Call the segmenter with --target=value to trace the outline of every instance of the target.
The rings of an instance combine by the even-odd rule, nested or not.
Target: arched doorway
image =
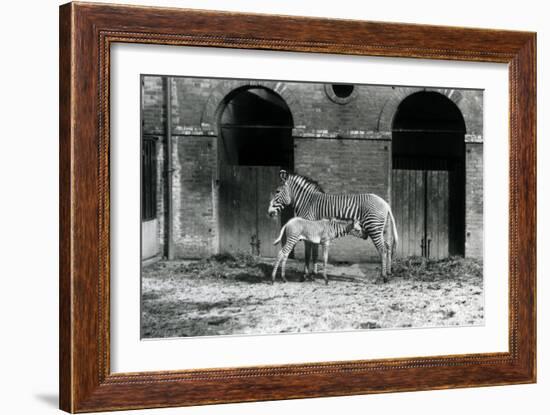
[[[292,134],[293,122],[292,115],[286,103],[278,94],[264,87],[255,86],[236,89],[226,97],[219,119],[219,139],[218,144],[220,185],[219,190],[219,220],[220,252],[247,252],[264,256],[275,256],[278,248],[272,245],[280,229],[280,223],[268,217],[267,212],[271,192],[279,185],[279,172],[281,168],[292,170],[294,150]]]
[[[433,91],[422,91],[413,94],[404,99],[399,106],[393,119],[392,134],[392,207],[400,236],[398,256],[406,256],[415,255],[438,259],[454,255],[464,255],[465,239],[465,147],[464,143],[465,125],[463,117],[457,106],[444,95]]]

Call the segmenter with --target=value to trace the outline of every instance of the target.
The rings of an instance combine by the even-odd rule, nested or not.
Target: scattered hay
[[[452,257],[440,260],[433,260],[422,257],[415,256],[402,259],[396,259],[392,267],[392,278],[397,277],[422,281],[451,280],[458,280],[476,278],[482,279],[483,273],[483,266],[481,260],[459,257]]]
[[[190,275],[200,278],[231,278],[235,279],[245,274],[250,278],[265,278],[267,270],[267,264],[263,263],[259,257],[250,254],[240,253],[233,254],[227,253],[213,255],[208,258],[187,264],[182,264],[175,268],[174,273]]]

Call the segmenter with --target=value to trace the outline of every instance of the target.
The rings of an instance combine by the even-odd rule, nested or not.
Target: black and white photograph
[[[141,339],[328,332],[360,330],[484,326],[483,233],[483,89],[458,89],[441,86],[417,86],[306,82],[300,81],[187,77],[145,73],[141,77]]]

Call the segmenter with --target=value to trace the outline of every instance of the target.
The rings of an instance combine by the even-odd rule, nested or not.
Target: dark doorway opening
[[[464,255],[465,241],[465,149],[464,141],[465,125],[463,117],[456,104],[442,94],[431,91],[421,91],[413,94],[403,100],[399,106],[394,118],[392,128],[392,206],[401,238],[398,252],[400,256],[418,255],[438,259],[454,255]]]
[[[279,95],[265,88],[256,87],[239,89],[230,95],[221,116],[221,136],[226,164],[235,165],[277,166],[287,168],[291,168],[293,164],[293,147],[292,134],[293,122],[291,113],[285,102]]]
[[[273,246],[273,241],[279,233],[281,223],[269,217],[267,211],[271,194],[280,183],[279,172],[281,168],[293,171],[294,157],[294,149],[292,133],[293,123],[292,115],[285,101],[276,93],[266,88],[258,86],[239,88],[228,95],[220,115],[219,154],[219,176],[220,180],[219,197],[219,231],[221,252],[247,252],[257,255],[275,257],[278,247]],[[280,220],[285,223],[294,213],[284,210]]]

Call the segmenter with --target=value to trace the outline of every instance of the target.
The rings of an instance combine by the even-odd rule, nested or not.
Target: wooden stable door
[[[270,218],[267,213],[271,195],[280,183],[279,174],[280,168],[269,166],[244,166],[220,165],[219,212],[220,252],[241,252],[268,257],[276,257],[279,248],[273,245],[273,241],[278,237],[280,230],[280,223],[278,219]]]
[[[416,256],[422,256],[437,259],[445,258],[449,256],[450,225],[449,171],[443,170],[438,171],[428,170],[408,170],[394,169],[392,173],[392,209],[396,222],[399,238],[399,243],[397,253],[399,257]]]

